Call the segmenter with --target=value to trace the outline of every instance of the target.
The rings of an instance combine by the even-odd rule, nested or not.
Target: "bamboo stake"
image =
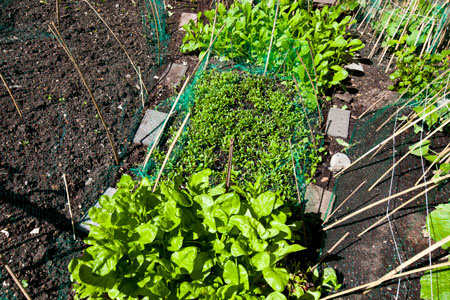
[[[359,119],[363,117],[365,115],[375,106],[380,102],[386,97],[386,94],[383,95],[368,108],[359,116],[358,117],[357,119]]]
[[[272,31],[271,38],[269,46],[268,53],[264,70],[263,77],[266,74],[270,58],[271,51],[273,43],[273,40],[275,32],[276,25],[279,8],[280,2],[280,0],[278,0],[275,14],[273,26]]]
[[[105,130],[110,143],[116,164],[118,165],[120,164],[118,155],[108,128],[101,113],[100,109],[89,87],[85,78],[73,56],[64,41],[56,27],[53,21],[49,26],[50,30],[55,37],[58,42],[66,53],[69,58],[77,71],[84,85],[87,90],[92,101],[97,111],[99,117]]]
[[[28,293],[23,286],[15,274],[6,262],[1,254],[0,255],[0,261],[3,265],[12,278],[15,283],[19,288],[27,300],[32,300]]]
[[[409,271],[398,274],[396,274],[387,279],[382,279],[384,280],[380,283],[390,280],[409,275],[426,271],[442,267],[450,266],[450,261],[444,263],[436,264],[432,266],[428,266]],[[356,291],[364,289],[377,281],[373,281],[373,282],[368,283],[337,293],[321,298],[322,300],[326,300],[331,299],[351,293],[355,292]]]
[[[190,111],[186,116],[183,122],[176,135],[174,140],[170,146],[167,154],[162,165],[156,180],[152,191],[153,193],[155,192],[161,176],[169,158],[172,151],[182,132],[182,131],[186,124],[190,116]]]
[[[352,197],[367,181],[365,180],[345,199],[342,202],[331,214],[327,216],[325,220],[324,220],[322,224],[326,224],[330,217],[336,212]]]
[[[348,232],[346,232],[331,248],[322,255],[317,263],[311,269],[312,271],[316,269],[324,260],[328,255],[334,251],[334,249],[338,247],[345,239],[350,233]]]
[[[347,220],[371,208],[386,202],[389,200],[393,199],[413,191],[421,188],[438,182],[446,179],[450,178],[450,174],[446,174],[448,175],[442,177],[436,178],[416,186],[414,186],[405,190],[390,196],[377,201],[352,213],[339,220],[338,220],[324,228],[323,230],[326,231]]]
[[[212,45],[216,23],[218,10],[219,3],[216,3],[215,14],[213,24],[210,40],[210,46],[209,44],[210,48]],[[206,70],[207,67],[209,63],[210,52],[207,53],[206,61],[204,69]]]
[[[21,111],[13,95],[1,73],[0,74],[0,79],[1,79],[13,102],[19,115],[22,120],[23,118],[23,116]]]
[[[90,3],[88,0],[83,0],[93,11],[106,27],[110,32],[125,54],[136,73],[139,77],[139,72],[137,67],[131,58],[128,52],[125,47],[120,41],[116,34],[115,34],[111,28],[101,16]],[[147,94],[148,94],[148,91],[145,84],[143,84],[143,86]]]
[[[377,281],[369,285],[366,289],[370,289],[364,292],[364,294],[368,293],[372,288],[377,286],[383,282],[383,281],[391,279],[393,275],[397,274],[399,272],[413,263],[420,259],[424,256],[437,249],[443,245],[450,241],[450,235],[445,238],[441,240],[433,245],[422,251],[418,254],[403,263],[390,272],[385,275]]]
[[[340,175],[348,169],[363,159],[374,151],[383,146],[389,141],[402,133],[419,122],[423,120],[427,117],[440,109],[447,104],[443,103],[443,104],[424,115],[404,128],[397,131],[394,134],[387,138],[382,142],[378,144],[368,151],[363,155],[356,160],[347,167],[342,170],[336,174],[336,177]],[[450,118],[444,123],[450,122]]]
[[[63,178],[65,186],[67,198],[68,205],[71,221],[73,233],[73,237],[75,241],[76,239],[75,227],[73,217],[71,206],[69,191],[67,181],[66,176],[67,175],[63,174]]]
[[[142,104],[142,105],[143,110],[145,106],[144,93],[143,88],[143,84],[141,72],[139,65],[138,68],[138,75],[140,76],[138,76],[140,87],[141,98]]]
[[[425,41],[422,47],[422,49],[420,53],[419,58],[421,58],[425,50],[426,44],[429,43],[432,33],[435,23],[434,18],[426,40]]]
[[[297,56],[299,59],[306,72],[309,79],[315,95],[317,106],[319,118],[319,124],[323,123],[322,122],[322,115],[320,107],[319,99],[318,98],[318,94],[317,90],[314,85],[311,77],[309,72],[306,67],[306,66],[303,61],[297,50],[295,49]],[[314,65],[314,60],[313,63]]]
[[[233,150],[234,143],[234,139],[233,136],[230,140],[230,142],[228,158],[227,174],[226,181],[226,190],[228,191],[230,187],[230,183],[232,166]]]
[[[396,161],[394,165],[389,168],[385,173],[382,174],[368,190],[369,191],[371,191],[387,174],[396,166],[415,150],[418,148],[416,146],[415,148],[411,148],[407,153],[402,156],[400,160]],[[438,132],[448,124],[450,124],[450,119],[448,119],[437,128],[432,132],[425,137],[422,141],[422,143],[428,140],[435,134]]]
[[[374,8],[376,4],[379,1],[375,1],[374,3],[369,10],[364,18],[360,24],[357,28],[356,30],[359,31],[361,27],[367,19]]]
[[[293,170],[295,181],[296,190],[297,194],[297,200],[299,204],[301,204],[301,200],[300,191],[298,185],[298,180],[296,172],[294,156],[293,155],[292,148],[292,144],[290,140],[289,141],[289,145],[291,157],[292,164],[293,166]],[[305,243],[305,247],[306,246],[307,242],[306,230],[304,220],[304,212],[303,207],[300,207],[302,226],[303,235]]]
[[[399,210],[415,200],[423,195],[428,192],[435,188],[438,185],[434,185],[430,187],[429,187],[423,191],[407,201],[403,203],[399,206],[388,213],[388,214],[381,218],[376,222],[366,229],[360,233],[359,232],[358,237],[360,237],[383,222],[389,217]]]
[[[382,13],[385,9],[385,8],[389,2],[390,1],[385,1],[385,3],[382,9],[381,10],[377,9],[373,17],[371,16],[367,22],[367,23],[361,35],[365,35],[366,34],[366,30],[369,28],[370,22],[373,19],[375,19],[378,13]],[[382,1],[380,1],[380,5],[378,7],[381,5]],[[369,41],[369,46],[371,42],[372,41]],[[374,35],[372,36],[375,36],[375,32],[374,30]]]
[[[415,42],[414,45],[415,46],[416,46],[420,38],[420,36],[425,27],[432,21],[437,13],[437,12],[425,23],[426,22],[422,22],[422,24]],[[427,13],[424,18],[424,21],[427,18],[431,11],[436,7],[439,2],[437,0]]]
[[[371,51],[368,57],[369,59],[374,55],[375,51],[376,48],[388,26],[391,19],[394,14],[393,10],[390,14],[388,19],[383,27],[383,28],[378,38],[373,46]]]
[[[145,158],[144,162],[141,169],[145,169],[146,166],[151,156],[151,155],[159,142],[159,141],[166,126],[180,98],[190,79],[190,75],[185,81],[181,89],[166,118],[159,132],[154,141],[150,150]]]

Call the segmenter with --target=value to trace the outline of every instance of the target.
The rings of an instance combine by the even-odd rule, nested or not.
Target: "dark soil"
[[[117,42],[85,2],[60,1],[60,31],[85,77],[109,129],[120,158],[119,167],[114,161],[109,142],[93,104],[74,67],[61,47],[49,32],[48,25],[56,19],[54,1],[3,1],[0,5],[0,71],[10,88],[24,116],[22,121],[2,83],[0,90],[0,97],[3,108],[0,113],[0,251],[20,280],[25,280],[32,299],[71,299],[70,283],[67,265],[71,258],[80,254],[83,248],[82,239],[72,240],[70,220],[62,174],[67,174],[72,211],[76,223],[104,190],[116,182],[120,173],[127,172],[144,159],[145,147],[130,144],[143,114],[140,85],[135,71]],[[145,6],[144,1],[117,1],[96,1],[93,5],[118,37],[135,63],[142,71],[142,81],[151,94],[145,97],[145,108],[154,106],[177,92],[163,80],[171,63],[186,63],[192,70],[197,61],[196,56],[181,55],[178,50],[183,34],[178,29],[178,18],[181,12],[195,12],[208,8],[206,1],[167,1],[173,14],[168,20],[168,30],[172,35],[168,49],[164,48],[163,63],[159,66],[156,57],[155,43],[145,37],[141,16]],[[11,299],[22,298],[18,289],[2,267],[0,273],[0,298]]]

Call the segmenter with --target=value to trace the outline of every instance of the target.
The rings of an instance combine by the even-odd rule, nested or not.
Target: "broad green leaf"
[[[439,167],[441,171],[443,171],[445,173],[449,173],[450,171],[450,163],[442,163]]]
[[[265,299],[268,300],[287,300],[286,296],[279,292],[272,292],[272,293],[268,295]]]
[[[239,264],[237,266],[235,262],[229,260],[225,265],[223,274],[223,278],[226,283],[232,285],[238,285],[236,286],[242,285],[247,290],[249,289],[249,285],[248,276],[247,272],[243,266]]]
[[[186,247],[177,252],[174,252],[171,256],[171,261],[181,268],[186,270],[188,273],[192,273],[197,256],[198,252],[198,248],[196,247]]]
[[[121,257],[121,253],[116,250],[117,249],[113,249],[106,247],[98,247],[96,252],[90,251],[94,258],[93,268],[92,272],[101,276],[104,276],[115,270],[118,262]],[[95,256],[93,255],[95,252]]]
[[[209,186],[209,176],[210,176],[212,172],[210,169],[206,169],[197,173],[196,173],[190,177],[188,184],[188,186],[193,192],[197,194],[201,194],[201,191]]]
[[[289,280],[289,273],[283,268],[272,268],[268,267],[263,270],[263,276],[267,283],[271,286],[273,290],[280,292],[284,291],[285,288]]]
[[[271,263],[271,257],[269,253],[265,252],[261,252],[256,254],[251,258],[250,263],[255,267],[256,271],[260,271],[268,267],[270,267]]]
[[[337,47],[341,48],[346,46],[348,44],[346,40],[341,36],[337,37],[331,44],[331,47]]]
[[[167,286],[164,280],[163,281],[161,277],[161,280],[156,281],[150,288],[151,292],[158,296],[165,298],[166,297],[169,295],[170,295],[170,291]]]
[[[174,236],[169,239],[169,246],[167,246],[167,250],[174,252],[179,251],[181,248],[183,244],[184,237],[182,236]]]
[[[231,216],[238,213],[240,209],[240,199],[238,194],[233,192],[234,193],[229,193],[221,195],[221,196],[216,199],[216,205],[220,205],[220,208],[229,216]]]
[[[128,174],[123,174],[121,177],[120,181],[117,183],[117,187],[120,189],[125,189],[130,190],[130,191],[134,189],[134,186],[135,184],[131,177],[132,176],[126,175]]]
[[[424,140],[426,141],[421,141],[409,147],[409,150],[412,150],[411,154],[415,155],[416,156],[427,155],[428,153],[431,142],[428,140]]]
[[[202,207],[203,213],[206,216],[210,213],[212,209],[214,204],[214,200],[212,196],[204,194],[200,195],[198,195],[194,197],[194,201],[196,202]]]
[[[340,285],[337,281],[337,276],[335,270],[332,268],[326,268],[323,270],[322,279],[322,285],[327,286],[330,288],[337,289],[339,289]]]
[[[332,81],[335,82],[339,82],[343,80],[348,77],[348,73],[345,69],[341,69],[341,70],[335,73],[334,73]]]
[[[176,204],[177,204],[175,200],[170,200],[165,203],[164,209],[160,221],[160,229],[166,232],[169,232],[173,230],[178,227],[181,222],[181,219],[177,216],[180,214]]]
[[[281,232],[285,233],[285,235],[283,238],[287,239],[291,239],[292,235],[290,228],[286,225],[278,222],[276,221],[271,221],[270,224],[272,228],[276,229]]]
[[[440,267],[431,271],[432,275],[430,275],[430,271],[427,271],[427,273],[421,277],[420,282],[421,285],[420,296],[423,299],[446,300],[450,299],[450,267]]]
[[[258,217],[259,218],[270,215],[274,208],[274,206],[276,199],[276,194],[270,191],[268,191],[258,196],[251,204],[254,211]]]
[[[290,245],[284,240],[282,240],[276,243],[278,247],[273,253],[276,257],[276,261],[278,261],[280,260],[289,254],[295,252],[296,252],[307,249],[306,248],[297,244]]]
[[[231,246],[231,254],[235,257],[244,256],[248,255],[248,253],[245,246],[238,241],[234,241]]]
[[[434,211],[430,213],[427,219],[427,229],[434,241],[437,242],[445,238],[450,235],[450,203],[442,204],[438,205]],[[441,247],[446,250],[450,248],[450,241]]]
[[[143,244],[148,244],[153,242],[158,232],[158,228],[154,225],[150,222],[141,225],[137,227],[136,226],[136,231],[139,235],[139,242]]]

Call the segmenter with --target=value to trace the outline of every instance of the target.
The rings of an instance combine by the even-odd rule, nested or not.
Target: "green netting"
[[[16,21],[18,14],[26,14],[28,5],[47,7],[53,19],[54,6],[43,1],[32,3],[6,0],[0,3],[0,71],[18,101],[24,115],[24,125],[19,121],[15,110],[5,110],[1,116],[0,181],[0,199],[1,209],[0,228],[7,230],[12,238],[16,234],[25,235],[36,227],[42,232],[18,243],[9,242],[3,233],[0,251],[8,260],[10,266],[20,279],[27,279],[33,274],[32,280],[28,283],[32,293],[39,291],[40,295],[31,295],[38,297],[48,296],[52,299],[66,299],[72,295],[70,277],[67,267],[71,259],[80,255],[84,247],[81,238],[73,239],[65,189],[61,174],[67,174],[70,190],[76,191],[71,200],[78,205],[72,207],[75,222],[79,221],[107,187],[111,186],[119,173],[141,119],[143,109],[140,99],[140,92],[133,86],[124,91],[113,91],[114,82],[104,83],[109,97],[102,97],[106,92],[98,90],[93,91],[110,130],[121,162],[118,167],[109,156],[97,170],[88,169],[89,164],[97,157],[90,149],[91,143],[103,143],[105,153],[111,153],[103,129],[92,104],[78,78],[75,69],[70,70],[79,94],[67,89],[65,76],[51,74],[42,63],[55,55],[56,50],[63,60],[68,59],[47,29],[47,24],[36,23],[29,27]],[[141,72],[146,79],[153,78],[166,56],[169,36],[165,30],[166,14],[161,1],[137,1],[138,14],[142,16],[142,32],[147,42],[146,58],[151,60]],[[110,40],[101,53],[84,53],[82,48],[61,30],[63,37],[84,71],[89,74],[89,61],[100,59],[105,60],[102,54],[115,61],[123,60],[125,66],[129,63],[123,52],[102,23],[97,19],[96,27],[88,28],[80,33],[88,40],[93,32]],[[3,267],[0,271],[0,299],[21,299],[22,295]],[[100,66],[97,78],[88,77],[88,81],[103,81],[102,76],[116,76],[115,80],[120,81],[126,74],[108,74],[108,66]],[[95,15],[84,2],[71,4],[61,3],[74,11],[74,15],[79,10]],[[1,82],[0,95],[4,104],[13,105]],[[93,127],[97,138],[89,139],[85,127]],[[20,245],[25,245],[32,253],[22,253]],[[57,77],[50,86],[43,76],[48,78]],[[12,152],[20,153],[20,158],[10,156]],[[144,93],[144,101],[148,104],[148,95]],[[158,13],[156,24],[152,13]],[[50,132],[42,124],[52,127]],[[23,94],[33,97],[25,100]],[[67,172],[75,169],[76,175]],[[108,53],[108,47],[116,50]],[[70,98],[66,94],[77,94]],[[45,228],[51,228],[52,232],[48,232]],[[148,85],[146,89],[151,90],[152,86]],[[81,117],[90,114],[88,119]],[[48,111],[56,112],[50,116]],[[21,137],[17,140],[17,131]],[[53,49],[47,45],[54,45]]]

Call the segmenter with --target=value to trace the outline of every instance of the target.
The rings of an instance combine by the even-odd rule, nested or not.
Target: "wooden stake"
[[[228,191],[230,187],[231,173],[232,167],[233,149],[234,142],[234,138],[232,137],[230,140],[230,144],[229,148],[228,159],[227,173],[226,182],[226,190]]]
[[[100,110],[94,97],[90,89],[84,76],[69,49],[61,36],[54,23],[52,22],[49,26],[50,30],[55,37],[58,42],[66,53],[77,71],[84,85],[87,90],[92,101],[97,111],[99,117],[105,130],[110,143],[115,161],[118,166],[120,164],[118,155],[108,128],[105,122]]]
[[[137,67],[131,58],[128,52],[123,44],[122,44],[117,36],[106,22],[96,10],[90,3],[88,0],[83,0],[94,12],[110,32],[116,41],[124,52],[130,63],[138,76],[140,76],[140,74]],[[148,90],[143,82],[143,86],[147,94],[148,94]]]
[[[73,237],[75,241],[76,239],[75,227],[73,217],[71,206],[69,191],[67,181],[66,176],[67,175],[63,174],[63,178],[65,186],[67,198],[68,205],[71,221],[73,233]]]
[[[424,267],[394,275],[389,278],[382,281],[383,282],[401,277],[409,275],[426,271],[442,267],[450,266],[450,261],[448,262],[442,263],[431,266]],[[326,300],[335,298],[344,295],[355,292],[356,291],[364,289],[372,284],[377,282],[378,281],[375,281],[368,283],[337,293],[321,298],[322,300]]]
[[[0,261],[3,265],[12,278],[15,283],[19,288],[27,300],[32,300],[28,293],[23,286],[15,274],[6,262],[1,254],[0,255]]]
[[[328,230],[345,221],[371,208],[383,203],[387,202],[387,201],[398,197],[421,188],[438,182],[446,179],[450,178],[450,173],[445,176],[433,179],[419,185],[415,186],[412,187],[400,192],[390,196],[377,201],[348,215],[341,219],[336,221],[330,225],[329,225],[323,229],[324,231]]]
[[[338,247],[342,242],[342,241],[351,233],[347,232],[327,251],[326,252],[326,253],[321,256],[317,264],[312,267],[311,269],[312,271],[316,269],[324,260],[328,255],[334,251],[334,249]]]
[[[176,135],[174,140],[170,146],[167,154],[162,165],[156,180],[152,191],[153,193],[155,192],[159,181],[165,167],[172,151],[182,132],[182,131],[186,124],[190,116],[190,111],[186,116],[183,122]]]
[[[394,14],[394,12],[392,11],[381,32],[376,42],[373,46],[371,51],[368,57],[369,58],[371,58],[375,53],[376,48],[388,26],[391,19]]]
[[[17,103],[16,102],[14,97],[6,82],[1,73],[0,74],[0,78],[2,81],[10,96],[10,97],[12,100],[21,119],[23,119],[23,116],[21,111]]]
[[[275,14],[273,26],[272,31],[271,38],[269,46],[268,53],[264,70],[263,77],[266,74],[270,58],[271,50],[273,44],[273,40],[276,26],[277,18],[280,4],[280,0],[278,0]]]
[[[407,201],[402,204],[393,210],[389,212],[386,216],[383,217],[366,229],[359,234],[358,233],[358,237],[360,237],[369,231],[383,222],[390,216],[399,210],[415,200],[423,195],[428,192],[435,188],[438,185],[431,185],[433,186],[429,187],[423,191]]]
[[[322,224],[326,224],[330,217],[336,212],[358,191],[367,181],[365,180],[345,199],[342,202],[331,214],[329,214],[323,222]],[[331,204],[331,208],[333,207]]]

